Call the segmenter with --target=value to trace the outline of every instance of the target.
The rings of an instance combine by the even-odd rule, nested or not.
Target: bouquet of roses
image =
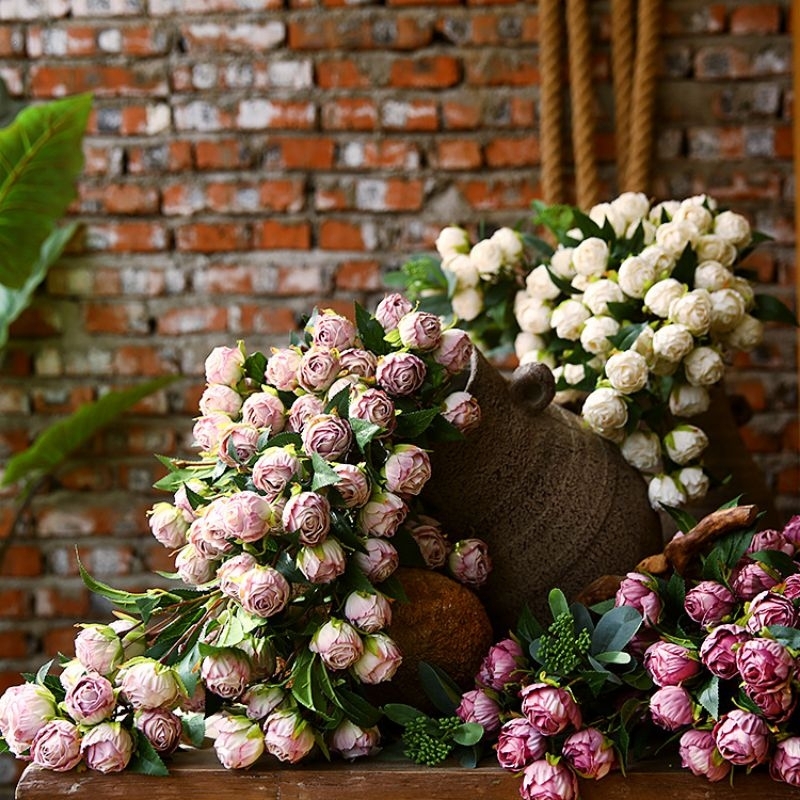
[[[641,193],[625,193],[611,202],[597,205],[586,214],[572,207],[537,204],[537,224],[544,225],[558,242],[555,249],[541,239],[504,228],[473,245],[465,229],[446,227],[435,243],[442,262],[417,258],[404,266],[402,279],[412,295],[437,312],[458,317],[480,345],[494,348],[512,343],[520,362],[537,361],[548,364],[556,377],[556,402],[576,404],[590,429],[618,444],[625,459],[647,479],[652,506],[679,506],[705,496],[711,482],[701,463],[709,439],[702,429],[688,420],[709,409],[709,389],[723,379],[727,352],[753,349],[762,339],[764,319],[797,323],[790,311],[774,298],[757,295],[740,264],[764,236],[753,232],[743,215],[719,210],[714,200],[704,195],[654,205]]]
[[[365,697],[361,687],[391,680],[403,657],[388,632],[394,600],[404,595],[393,573],[400,562],[446,568],[460,581],[479,586],[490,564],[483,541],[468,538],[451,546],[435,521],[423,514],[418,496],[432,473],[427,447],[438,438],[459,438],[479,423],[481,410],[468,392],[453,390],[453,378],[469,365],[473,346],[463,330],[442,327],[438,316],[416,310],[401,295],[388,295],[372,316],[357,306],[355,323],[330,311],[315,312],[294,344],[266,355],[246,352],[243,346],[214,348],[205,363],[207,381],[193,435],[201,453],[198,461],[162,460],[170,471],[156,486],[174,493],[174,501],[155,504],[149,517],[152,534],[174,554],[178,587],[134,594],[107,587],[81,571],[88,586],[117,605],[120,619],[111,625],[85,625],[75,639],[76,658],[66,661],[59,676],[48,675],[50,664],[0,697],[0,732],[13,754],[58,771],[81,764],[107,773],[131,766],[152,773],[166,772],[160,757],[173,751],[182,740],[195,743],[212,736],[219,759],[228,768],[247,767],[266,751],[284,761],[295,763],[315,749],[352,758],[377,750],[379,711]]]

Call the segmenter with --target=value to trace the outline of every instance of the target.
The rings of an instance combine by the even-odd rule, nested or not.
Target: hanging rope
[[[572,135],[575,163],[576,204],[584,209],[596,204],[599,184],[595,152],[594,96],[591,75],[591,47],[589,17],[586,0],[567,0],[567,25],[569,48],[569,68],[572,108]]]
[[[562,50],[563,28],[561,10],[562,0],[540,0],[539,7],[540,29],[540,68],[541,72],[540,103],[541,187],[544,201],[553,204],[565,202],[563,167],[564,160],[563,145],[563,79],[563,61]]]
[[[638,32],[633,83],[630,130],[630,144],[627,168],[620,184],[623,191],[648,191],[654,127],[653,114],[655,103],[656,83],[658,64],[659,31],[661,23],[661,0],[639,0],[638,9]]]
[[[618,183],[621,187],[625,182],[624,176],[627,170],[632,109],[632,92],[634,61],[634,33],[633,0],[611,0],[611,45],[615,131],[616,156]]]

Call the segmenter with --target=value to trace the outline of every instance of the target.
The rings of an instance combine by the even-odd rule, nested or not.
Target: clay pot
[[[571,597],[601,574],[625,574],[642,558],[663,548],[659,517],[649,506],[645,481],[623,459],[617,447],[590,432],[576,415],[550,404],[554,391],[552,375],[546,365],[532,364],[518,368],[509,382],[476,351],[466,388],[480,401],[483,422],[461,442],[438,443],[432,455],[433,475],[423,494],[431,514],[441,520],[451,540],[473,536],[487,540],[494,568],[480,595],[499,637],[514,628],[525,603],[542,622],[550,621],[546,598],[551,588],[558,587]]]

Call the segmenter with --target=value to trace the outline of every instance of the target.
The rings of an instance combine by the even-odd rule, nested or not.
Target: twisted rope
[[[584,209],[596,204],[598,195],[598,175],[595,154],[595,130],[594,97],[591,72],[591,42],[587,0],[567,0],[567,25],[569,48],[569,70],[572,105],[572,136],[575,159],[576,204]]]
[[[540,0],[539,6],[540,28],[539,42],[541,79],[540,92],[541,186],[543,199],[548,203],[564,203],[564,194],[562,117],[563,113],[562,50],[563,28],[560,10],[562,0]]]
[[[631,102],[634,60],[634,35],[633,0],[611,0],[611,44],[616,153],[618,185],[624,185],[629,153],[630,129],[632,111]]]

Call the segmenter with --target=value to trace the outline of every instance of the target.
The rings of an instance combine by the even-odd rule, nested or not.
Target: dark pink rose
[[[445,564],[451,548],[450,544],[442,532],[440,524],[435,520],[424,515],[419,515],[413,523],[405,525],[411,533],[427,566],[431,568],[438,568]]]
[[[390,395],[396,397],[404,397],[415,393],[423,384],[427,371],[424,362],[416,355],[406,352],[394,352],[380,357],[376,371],[376,379],[379,385]]]
[[[519,684],[519,677],[517,673],[525,659],[522,649],[518,642],[513,639],[506,638],[492,646],[482,662],[475,680],[484,686],[502,692],[508,684]]]
[[[796,665],[795,660],[787,648],[775,640],[758,638],[754,638],[742,644],[735,652],[736,667],[744,682],[755,689],[763,691],[773,691],[785,685],[794,674]]]
[[[543,758],[535,761],[527,766],[524,771],[520,793],[522,800],[578,800],[578,783],[574,772],[562,762],[552,764]]]
[[[658,726],[670,732],[691,724],[694,720],[691,696],[682,686],[666,686],[659,689],[651,695],[649,706],[651,717]]]
[[[711,580],[707,580],[699,583],[687,592],[685,599],[684,606],[688,615],[702,626],[714,626],[720,624],[724,618],[729,616],[737,606],[737,600],[729,589],[722,584]]]
[[[792,600],[800,599],[800,573],[796,573],[787,577],[781,586],[775,588],[776,591],[780,590],[780,591],[785,598]]]
[[[465,722],[475,722],[482,725],[487,732],[496,731],[500,726],[500,708],[496,701],[483,691],[478,689],[465,692],[462,696],[460,702],[455,712],[457,716]]]
[[[421,311],[413,311],[400,318],[397,327],[402,345],[408,348],[424,351],[434,350],[440,343],[442,334],[441,323],[438,315]]]
[[[269,428],[272,435],[279,433],[284,429],[286,409],[280,399],[271,391],[263,391],[251,395],[246,399],[242,407],[242,420],[247,423],[259,429]]]
[[[42,727],[33,739],[30,753],[32,762],[41,767],[55,771],[67,771],[78,765],[81,760],[80,744],[81,740],[81,735],[77,726],[64,719],[53,719]]]
[[[377,357],[371,352],[366,350],[355,348],[350,348],[340,353],[340,374],[343,372],[363,378],[374,378],[377,366]]]
[[[775,780],[785,782],[793,786],[800,786],[800,737],[792,736],[777,743],[770,764],[770,775]]]
[[[579,729],[582,723],[581,713],[569,689],[555,686],[545,683],[536,683],[523,687],[519,695],[522,699],[521,710],[533,727],[545,736],[553,736],[571,727]]]
[[[655,684],[661,687],[671,685],[680,685],[697,676],[702,669],[696,653],[679,644],[665,641],[659,641],[651,645],[644,654],[643,665]]]
[[[791,557],[795,555],[795,548],[794,544],[788,541],[782,532],[774,529],[768,529],[756,533],[746,551],[747,554],[768,550],[782,552]]]
[[[181,718],[169,710],[160,708],[137,711],[134,718],[136,728],[145,736],[159,754],[164,755],[171,753],[177,748],[180,743],[182,734],[182,727]]]
[[[354,346],[356,337],[356,328],[350,320],[329,310],[325,310],[312,318],[306,328],[312,335],[313,344],[322,348],[343,350]]]
[[[350,417],[361,419],[379,426],[384,429],[384,436],[392,432],[396,425],[396,410],[393,402],[387,393],[380,389],[374,388],[369,388],[357,394],[350,402],[349,411]]]
[[[491,558],[488,552],[488,548],[485,542],[476,538],[472,538],[457,541],[448,556],[448,568],[453,577],[460,582],[475,588],[482,586],[486,581],[492,568]]]
[[[297,398],[291,406],[287,423],[287,427],[294,432],[301,432],[305,426],[308,420],[318,415],[322,414],[324,407],[323,401],[311,393]]]
[[[724,679],[730,679],[736,675],[737,671],[735,650],[744,642],[748,641],[751,637],[744,627],[734,624],[725,624],[714,628],[702,642],[699,652],[700,659],[703,664],[712,674]]]
[[[282,519],[284,528],[287,532],[299,534],[299,540],[303,545],[314,546],[321,543],[326,537],[330,529],[331,510],[329,502],[326,497],[315,492],[301,492],[289,498],[283,511]]]
[[[301,353],[295,348],[273,349],[265,369],[265,379],[267,383],[279,390],[286,391],[294,391],[298,386],[297,374],[301,363]]]
[[[587,727],[573,733],[566,738],[562,747],[562,754],[578,775],[584,778],[598,780],[606,776],[617,763],[616,754],[612,742],[602,732],[595,728]]]
[[[516,772],[521,770],[534,761],[543,757],[547,748],[546,738],[538,731],[532,727],[526,718],[513,718],[502,725],[498,737],[496,748],[498,762],[503,769]]]
[[[308,455],[315,453],[323,458],[332,461],[336,461],[348,452],[353,442],[352,430],[348,422],[335,415],[327,414],[319,414],[307,420],[301,432],[303,448]]]
[[[770,742],[768,725],[760,716],[740,709],[734,709],[719,720],[712,731],[716,746],[723,758],[733,764],[743,766],[754,766],[767,760]]]
[[[747,615],[745,626],[750,632],[757,633],[765,627],[776,625],[794,627],[797,621],[797,613],[792,599],[772,591],[765,591],[758,594],[750,603],[747,609]]]
[[[712,782],[720,781],[727,776],[731,768],[730,764],[722,757],[717,749],[713,735],[710,731],[689,729],[680,737],[679,752],[683,768],[689,769],[694,775],[705,777]]]
[[[793,544],[796,549],[800,548],[800,515],[794,515],[784,527],[782,533],[785,539]]]
[[[615,596],[615,607],[624,605],[632,607],[640,613],[646,626],[650,627],[658,623],[663,607],[663,603],[657,591],[656,581],[651,577],[639,572],[629,572],[622,581]]]
[[[742,600],[751,600],[759,593],[769,589],[778,584],[779,580],[768,572],[760,562],[744,561],[736,569],[732,577],[731,585],[736,596]]]
[[[375,317],[387,332],[393,330],[397,327],[399,320],[413,309],[411,302],[403,296],[397,293],[393,293],[384,297],[379,303],[375,312]]]
[[[465,331],[455,328],[451,328],[442,332],[441,338],[438,346],[433,353],[434,360],[443,366],[449,375],[455,375],[461,372],[469,366],[474,350],[474,345]]]
[[[324,392],[335,380],[340,369],[339,355],[334,351],[318,347],[312,347],[303,354],[297,374],[297,379],[300,386],[308,392]]]
[[[797,697],[790,682],[773,690],[763,690],[744,684],[744,690],[747,695],[761,711],[766,718],[773,722],[785,722],[791,717],[797,705]]]

